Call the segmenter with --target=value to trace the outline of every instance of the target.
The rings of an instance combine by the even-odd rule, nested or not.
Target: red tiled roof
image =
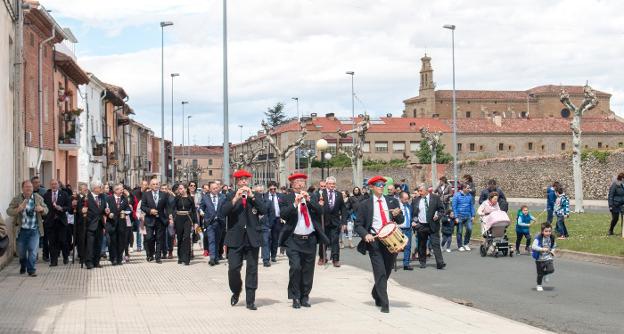
[[[572,86],[550,85],[543,85],[532,88],[527,91],[529,93],[538,95],[541,94],[554,94],[558,95],[563,87],[570,95],[584,95],[584,86]],[[596,90],[593,91],[598,95],[607,96],[611,96],[611,94]]]
[[[106,83],[104,83],[104,86],[106,90],[106,98],[110,99],[116,107],[117,106],[122,106],[125,104],[125,100],[128,96],[123,88],[121,87]]]
[[[86,72],[84,72],[76,62],[70,57],[61,52],[55,51],[54,56],[55,64],[61,68],[65,74],[67,74],[77,85],[81,85],[89,83],[89,78]]]
[[[569,119],[555,118],[536,118],[532,119],[501,119],[501,126],[496,125],[492,119],[457,119],[457,125],[458,133],[473,134],[481,134],[496,133],[500,134],[509,133],[511,134],[524,133],[530,134],[535,133],[571,133]],[[610,133],[624,135],[624,123],[613,119],[595,117],[593,118],[587,117],[582,119],[581,125],[583,133],[597,133],[601,134]],[[451,125],[452,121],[448,120],[447,123]]]
[[[371,124],[368,133],[407,133],[417,131],[422,127],[426,127],[433,131],[450,132],[450,127],[444,122],[438,119],[424,118],[410,118],[388,117],[383,117],[371,120]],[[344,124],[337,118],[315,117],[310,121],[308,121],[306,126],[308,132],[317,131],[324,133],[337,133],[338,129],[347,130],[352,129],[352,124]],[[276,128],[274,133],[293,132],[298,132],[300,128],[298,122],[295,120],[288,123],[281,125]],[[356,117],[356,123],[362,119]]]
[[[187,146],[175,145],[175,151],[177,155],[188,155],[186,154],[195,155],[212,155],[223,154],[223,146],[201,146],[195,145],[191,146]]]

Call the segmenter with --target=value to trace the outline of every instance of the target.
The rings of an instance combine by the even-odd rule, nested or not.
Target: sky
[[[587,80],[593,88],[613,94],[610,108],[624,117],[624,27],[624,1],[586,0],[549,1],[535,0],[425,1],[413,0],[228,0],[229,140],[235,143],[257,132],[266,109],[281,101],[289,118],[298,115],[293,97],[298,97],[300,114],[332,112],[343,117],[351,116],[351,78],[345,71],[354,71],[355,114],[368,113],[375,117],[391,114],[401,116],[404,99],[418,95],[420,59],[425,53],[431,56],[437,89],[452,89],[451,31],[441,27],[445,24],[455,24],[456,89],[523,90],[546,84],[583,85]],[[151,127],[159,137],[161,130],[161,21],[172,21],[175,25],[164,28],[165,118],[165,138],[171,138],[171,73],[181,73],[174,80],[174,140],[177,145],[182,141],[182,118],[181,101],[188,101],[184,111],[190,116],[191,143],[199,145],[221,145],[223,140],[223,77],[222,0],[40,0],[61,25],[70,28],[79,41],[76,48],[79,65],[105,82],[123,87],[130,97],[129,104],[136,111],[135,119]]]

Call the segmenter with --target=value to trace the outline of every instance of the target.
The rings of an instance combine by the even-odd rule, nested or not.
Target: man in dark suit
[[[324,233],[330,240],[330,244],[322,244],[319,248],[319,259],[318,264],[322,265],[327,262],[326,255],[326,248],[330,246],[331,252],[331,259],[334,267],[340,267],[339,257],[340,253],[339,237],[342,230],[346,230],[347,220],[349,214],[341,193],[336,190],[336,179],[331,176],[325,180],[326,189],[320,192],[319,196],[322,196],[324,204],[321,209],[322,220],[320,224],[324,225]]]
[[[85,253],[85,262],[87,269],[100,268],[101,248],[105,216],[106,200],[106,195],[102,194],[103,187],[100,181],[95,181],[91,183],[91,189],[79,204],[81,208],[81,213],[86,215],[86,222],[83,222],[86,228]]]
[[[107,217],[105,228],[109,236],[110,243],[109,246],[109,256],[112,265],[121,265],[123,260],[123,255],[128,241],[127,237],[128,229],[125,216],[131,213],[131,209],[129,205],[128,200],[123,194],[123,185],[118,184],[113,187],[114,194],[107,198],[105,213]]]
[[[368,251],[372,266],[375,283],[371,292],[376,305],[381,307],[381,312],[385,313],[389,313],[389,301],[387,291],[387,282],[394,264],[397,255],[389,252],[387,248],[380,242],[376,236],[384,225],[391,223],[401,224],[404,220],[399,203],[394,197],[383,195],[386,179],[380,176],[376,176],[369,179],[368,183],[371,189],[372,193],[369,199],[362,200],[359,205],[355,222],[355,230],[362,239],[357,250],[365,254]]]
[[[412,205],[413,219],[416,224],[415,228],[417,233],[418,241],[418,257],[420,264],[420,268],[426,268],[426,254],[427,242],[429,239],[433,250],[438,269],[443,269],[446,265],[444,262],[440,246],[440,221],[445,212],[445,206],[440,197],[434,194],[429,194],[425,185],[421,184],[417,189],[419,196],[412,201]]]
[[[282,239],[287,249],[287,253],[290,268],[289,273],[288,298],[293,300],[293,308],[310,307],[309,296],[312,288],[314,273],[314,259],[318,241],[329,243],[318,221],[321,213],[321,206],[325,205],[323,196],[311,197],[305,190],[306,174],[294,174],[288,177],[294,192],[285,196],[280,207],[280,215],[286,222]]]
[[[234,194],[227,197],[223,206],[223,213],[227,218],[227,231],[224,243],[228,249],[227,253],[229,266],[228,273],[229,285],[232,292],[231,305],[235,306],[238,302],[242,289],[241,270],[244,259],[246,263],[246,276],[245,280],[246,298],[246,308],[252,310],[256,310],[255,299],[255,292],[257,288],[258,273],[258,260],[259,250],[262,240],[262,227],[259,221],[259,215],[266,215],[266,207],[260,200],[256,199],[253,192],[248,186],[252,174],[244,170],[238,170],[232,175],[237,181],[237,190]]]
[[[50,182],[50,188],[43,197],[46,205],[49,209],[49,213],[45,216],[44,225],[44,229],[49,248],[50,260],[50,267],[58,266],[58,254],[62,252],[64,264],[68,264],[68,259],[70,252],[70,241],[67,237],[68,222],[66,213],[71,209],[71,201],[66,192],[60,189],[58,180],[52,179]]]
[[[147,259],[149,263],[155,259],[158,264],[162,263],[161,258],[165,241],[165,236],[167,225],[169,221],[170,203],[169,194],[160,190],[160,183],[158,179],[152,179],[150,182],[150,190],[143,193],[141,209],[145,213],[144,222],[146,229],[146,235],[145,242]]]
[[[412,236],[412,229],[416,227],[416,223],[412,219],[413,215],[410,194],[406,192],[401,192],[399,197],[400,205],[403,215],[404,219],[403,223],[399,225],[403,234],[404,234],[408,241],[407,245],[403,251],[403,269],[408,271],[412,271],[413,269],[410,265],[411,252]]]
[[[267,237],[270,245],[270,258],[271,262],[277,262],[276,258],[278,253],[279,243],[279,239],[283,226],[281,222],[281,213],[280,208],[283,204],[284,195],[279,192],[278,184],[274,181],[270,181],[268,184],[267,200],[269,204],[269,209],[267,216],[267,220],[269,232]]]
[[[219,263],[219,255],[218,246],[219,244],[222,226],[224,225],[225,219],[223,213],[223,206],[225,202],[225,196],[220,191],[219,184],[214,181],[208,183],[209,193],[203,194],[200,204],[200,215],[203,215],[203,224],[202,228],[204,232],[204,238],[206,238],[209,252],[209,263],[211,267]]]

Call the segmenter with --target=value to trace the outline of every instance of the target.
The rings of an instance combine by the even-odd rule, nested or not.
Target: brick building
[[[214,180],[221,180],[223,168],[223,146],[202,146],[195,145],[191,146],[175,146],[176,158],[176,180],[185,182],[192,181],[198,182],[200,186]]]

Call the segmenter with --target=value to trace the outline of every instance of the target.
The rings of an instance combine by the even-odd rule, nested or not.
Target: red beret
[[[377,182],[380,181],[385,183],[387,181],[384,177],[380,176],[374,176],[368,180],[368,185],[372,185]]]
[[[245,170],[241,170],[243,169],[239,170],[238,169],[235,173],[234,171],[233,177],[238,179],[239,178],[245,177],[250,178],[252,177],[252,174]]]
[[[298,179],[306,179],[308,178],[306,174],[300,173],[293,173],[295,174],[291,174],[288,178],[289,181],[292,181]]]

